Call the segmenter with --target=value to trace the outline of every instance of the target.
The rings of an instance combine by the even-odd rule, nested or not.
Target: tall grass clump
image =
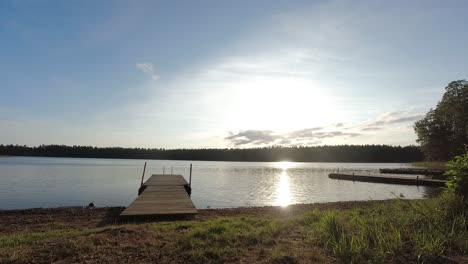
[[[402,254],[404,245],[402,235],[402,231],[395,222],[397,220],[382,217],[382,211],[378,208],[364,212],[357,210],[346,213],[326,213],[320,220],[321,239],[325,242],[326,247],[331,250],[334,256],[343,263],[360,263],[366,260],[373,260],[373,262],[378,262],[387,259],[387,256],[396,256]]]
[[[319,232],[314,238],[317,242],[322,243],[341,263],[355,263],[370,262],[374,263],[391,262],[431,262],[452,254],[468,254],[467,210],[461,198],[451,193],[445,193],[439,197],[431,199],[414,201],[404,200],[397,200],[364,208],[360,208],[352,210],[325,212],[320,216],[308,214],[304,215],[304,221],[306,228],[313,229],[317,228]],[[313,223],[314,219],[317,223]]]
[[[345,229],[341,223],[338,219],[337,214],[333,212],[326,212],[320,220],[319,223],[319,229],[322,233],[322,238],[324,239],[326,247],[332,250],[333,254],[338,258],[342,260],[351,260],[354,254],[352,246],[353,242],[353,238],[351,238],[345,233]]]
[[[271,247],[282,228],[282,224],[278,221],[249,218],[244,217],[234,218],[221,218],[197,224],[181,239],[180,246],[183,251],[190,252],[190,257],[192,261],[199,262],[204,262],[234,260],[240,255],[241,251],[247,247]]]

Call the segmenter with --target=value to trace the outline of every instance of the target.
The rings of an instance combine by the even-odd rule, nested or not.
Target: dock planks
[[[180,175],[152,175],[144,184],[144,185],[149,186],[183,186],[188,185],[187,181]]]
[[[181,175],[153,175],[143,184],[144,189],[134,202],[129,205],[121,214],[121,216],[188,216],[197,214],[197,211],[186,190],[187,182]]]

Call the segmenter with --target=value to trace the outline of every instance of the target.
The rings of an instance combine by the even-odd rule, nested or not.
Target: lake
[[[167,173],[180,174],[188,180],[190,163],[193,163],[192,184],[192,199],[197,209],[210,208],[224,208],[273,205],[285,206],[291,204],[362,200],[378,200],[394,198],[399,195],[412,199],[432,196],[438,192],[435,188],[332,180],[327,175],[339,168],[340,172],[362,174],[379,174],[378,168],[389,168],[412,167],[411,164],[389,163],[305,163],[283,162],[229,162],[148,160],[146,175]],[[14,157],[0,158],[0,209],[19,209],[45,207],[84,206],[91,202],[100,207],[107,206],[127,206],[136,198],[145,160],[68,158]]]

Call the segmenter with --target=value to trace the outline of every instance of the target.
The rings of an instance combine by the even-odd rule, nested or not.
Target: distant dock
[[[380,169],[381,174],[382,173],[395,174],[403,174],[422,175],[427,175],[440,176],[444,174],[446,170],[434,169],[414,168],[397,168],[395,169]]]
[[[144,183],[142,185],[139,191],[139,196],[119,215],[123,217],[137,217],[148,216],[159,217],[192,216],[198,213],[190,197],[191,188],[182,175],[158,175],[154,174]]]
[[[380,183],[392,184],[411,185],[423,186],[440,187],[445,187],[446,180],[441,180],[429,179],[417,177],[412,178],[408,177],[404,177],[380,176],[362,175],[346,174],[332,173],[328,175],[330,179],[346,180],[351,181],[367,182]]]

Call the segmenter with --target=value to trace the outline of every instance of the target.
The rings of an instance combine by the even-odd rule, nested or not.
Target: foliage
[[[445,162],[437,161],[423,161],[419,162],[413,162],[412,165],[414,166],[427,168],[431,169],[444,170],[446,169]]]
[[[422,150],[427,159],[432,160],[438,160],[445,161],[456,155],[462,154],[464,150],[464,146],[468,144],[468,82],[464,80],[459,80],[449,83],[441,100],[437,105],[435,109],[431,109],[424,118],[415,123],[414,128],[417,135],[417,142],[420,143]]]
[[[319,229],[322,233],[323,240],[326,241],[325,245],[332,249],[333,254],[340,259],[350,259],[353,253],[350,238],[346,236],[343,225],[339,222],[337,218],[337,214],[333,212],[327,212],[320,220],[319,225]]]
[[[235,260],[235,257],[241,253],[242,247],[261,246],[268,247],[273,245],[275,238],[280,232],[282,226],[279,222],[270,220],[262,220],[243,217],[233,217],[229,218],[221,218],[211,221],[199,224],[190,230],[187,235],[180,239],[179,243],[181,251],[187,251],[191,252],[191,259],[198,262],[205,263],[212,261],[218,261],[222,259],[230,259]]]
[[[321,241],[337,259],[344,263],[358,263],[369,262],[373,263],[394,262],[433,262],[454,251],[464,254],[468,253],[468,243],[467,214],[459,198],[451,194],[445,194],[440,197],[432,199],[416,201],[399,200],[385,205],[381,204],[367,208],[348,211],[336,211],[323,213],[317,212],[309,213],[304,216],[306,225],[309,230],[319,230],[319,236],[314,235],[310,239]]]
[[[468,153],[461,156],[457,156],[451,161],[447,162],[446,166],[450,169],[444,174],[448,176],[449,180],[447,183],[447,187],[452,191],[458,195],[468,198]]]
[[[408,146],[402,147],[398,146],[378,145],[351,145],[329,146],[299,147],[277,147],[261,148],[239,149],[157,149],[135,148],[121,148],[117,147],[101,148],[85,146],[43,145],[35,147],[8,145],[0,145],[0,155],[25,156],[64,157],[105,158],[153,159],[180,160],[202,160],[225,161],[281,161],[285,160],[301,162],[407,162],[420,161],[424,158],[418,146]]]

